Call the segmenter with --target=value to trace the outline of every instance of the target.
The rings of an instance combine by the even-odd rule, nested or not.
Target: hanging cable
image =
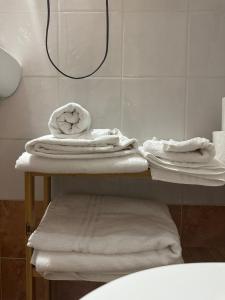
[[[87,78],[91,76],[97,72],[102,66],[107,58],[109,46],[109,4],[109,0],[106,0],[106,45],[104,57],[99,65],[95,70],[90,73],[86,75],[76,77],[67,74],[61,70],[59,68],[54,62],[50,55],[48,45],[49,28],[50,24],[51,16],[51,9],[50,0],[47,0],[47,21],[46,30],[45,43],[47,55],[51,63],[56,70],[60,73],[66,77],[73,79],[82,79]]]

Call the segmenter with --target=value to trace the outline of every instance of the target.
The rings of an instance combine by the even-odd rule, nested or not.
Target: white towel
[[[145,141],[143,145],[144,151],[150,153],[155,156],[169,161],[178,162],[197,163],[201,163],[208,162],[214,158],[215,154],[215,150],[214,145],[205,139],[199,138],[193,139],[186,141],[181,142],[171,141],[159,140],[155,138],[154,139]]]
[[[182,262],[179,236],[175,225],[172,220],[166,205],[147,200],[101,196],[70,196],[59,198],[51,202],[40,224],[35,232],[29,238],[28,245],[36,249],[32,261],[39,272],[65,272],[92,273],[96,272],[111,273],[127,273],[149,267]]]
[[[182,141],[168,140],[170,141],[163,140],[164,150],[164,151],[175,152],[189,152],[196,151],[204,149],[208,149],[210,151],[214,152],[214,146],[208,139],[200,137],[196,137],[188,140]]]
[[[79,136],[79,138],[69,138],[65,139],[57,138],[51,135],[44,136],[30,141],[26,143],[25,148],[28,153],[39,156],[51,158],[76,159],[86,159],[105,158],[122,156],[131,154],[137,152],[137,143],[136,139],[130,139],[122,135],[118,129],[109,130],[111,129],[94,129]]]
[[[91,117],[88,111],[85,109],[80,105],[76,103],[69,103],[65,105],[61,107],[60,107],[53,112],[48,123],[49,129],[52,135],[59,138],[76,137],[78,133],[79,134],[86,131],[90,128],[91,124]]]
[[[143,147],[140,147],[139,150],[143,157],[148,160],[150,166],[152,179],[162,181],[175,183],[186,184],[190,184],[210,186],[220,186],[225,184],[225,164],[221,162],[214,158],[210,162],[206,163],[193,163],[169,161],[165,159],[159,158],[155,156],[151,153],[145,151]]]
[[[107,174],[130,173],[140,173],[148,170],[148,164],[147,160],[140,156],[140,154],[134,154],[117,157],[91,159],[87,161],[87,159],[81,159],[77,160],[73,159],[55,159],[33,155],[25,152],[16,160],[16,169],[26,172],[55,173],[53,174]]]

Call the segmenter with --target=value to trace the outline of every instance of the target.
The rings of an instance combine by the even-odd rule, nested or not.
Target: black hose
[[[66,77],[73,79],[82,79],[87,78],[91,76],[97,72],[102,66],[107,58],[109,46],[109,6],[108,1],[110,0],[106,0],[106,45],[104,57],[99,65],[95,70],[90,73],[86,75],[80,76],[79,77],[71,76],[67,74],[61,70],[59,68],[54,62],[51,57],[49,52],[48,45],[48,40],[50,21],[51,17],[50,0],[47,0],[47,18],[46,33],[45,42],[47,55],[51,63],[56,70],[60,73]]]

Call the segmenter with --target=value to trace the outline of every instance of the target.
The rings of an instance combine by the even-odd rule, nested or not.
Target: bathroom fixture
[[[139,272],[122,277],[103,286],[97,289],[79,300],[112,300],[116,299],[125,300],[147,300],[151,299],[158,300],[188,300],[192,299],[203,300],[220,300],[225,299],[225,263],[197,263],[191,264],[175,265],[155,268]]]
[[[8,97],[14,93],[18,86],[20,82],[22,75],[22,68],[18,61],[3,49],[1,47],[0,49],[0,98],[4,98]]]
[[[66,77],[73,79],[83,79],[91,76],[97,72],[102,66],[107,58],[109,45],[109,0],[105,0],[106,2],[106,45],[105,52],[104,56],[102,60],[96,69],[90,73],[86,75],[76,77],[76,76],[69,75],[67,74],[58,67],[53,60],[50,55],[48,47],[48,40],[50,21],[51,17],[50,0],[47,0],[47,21],[46,32],[45,43],[47,55],[51,63],[56,70],[60,73]]]

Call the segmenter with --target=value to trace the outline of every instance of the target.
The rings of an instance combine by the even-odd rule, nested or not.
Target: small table
[[[113,300],[117,299],[122,300],[225,300],[225,263],[197,263],[195,264],[190,264],[176,265],[156,268],[134,273],[111,282],[99,288],[82,298],[81,300]]]

